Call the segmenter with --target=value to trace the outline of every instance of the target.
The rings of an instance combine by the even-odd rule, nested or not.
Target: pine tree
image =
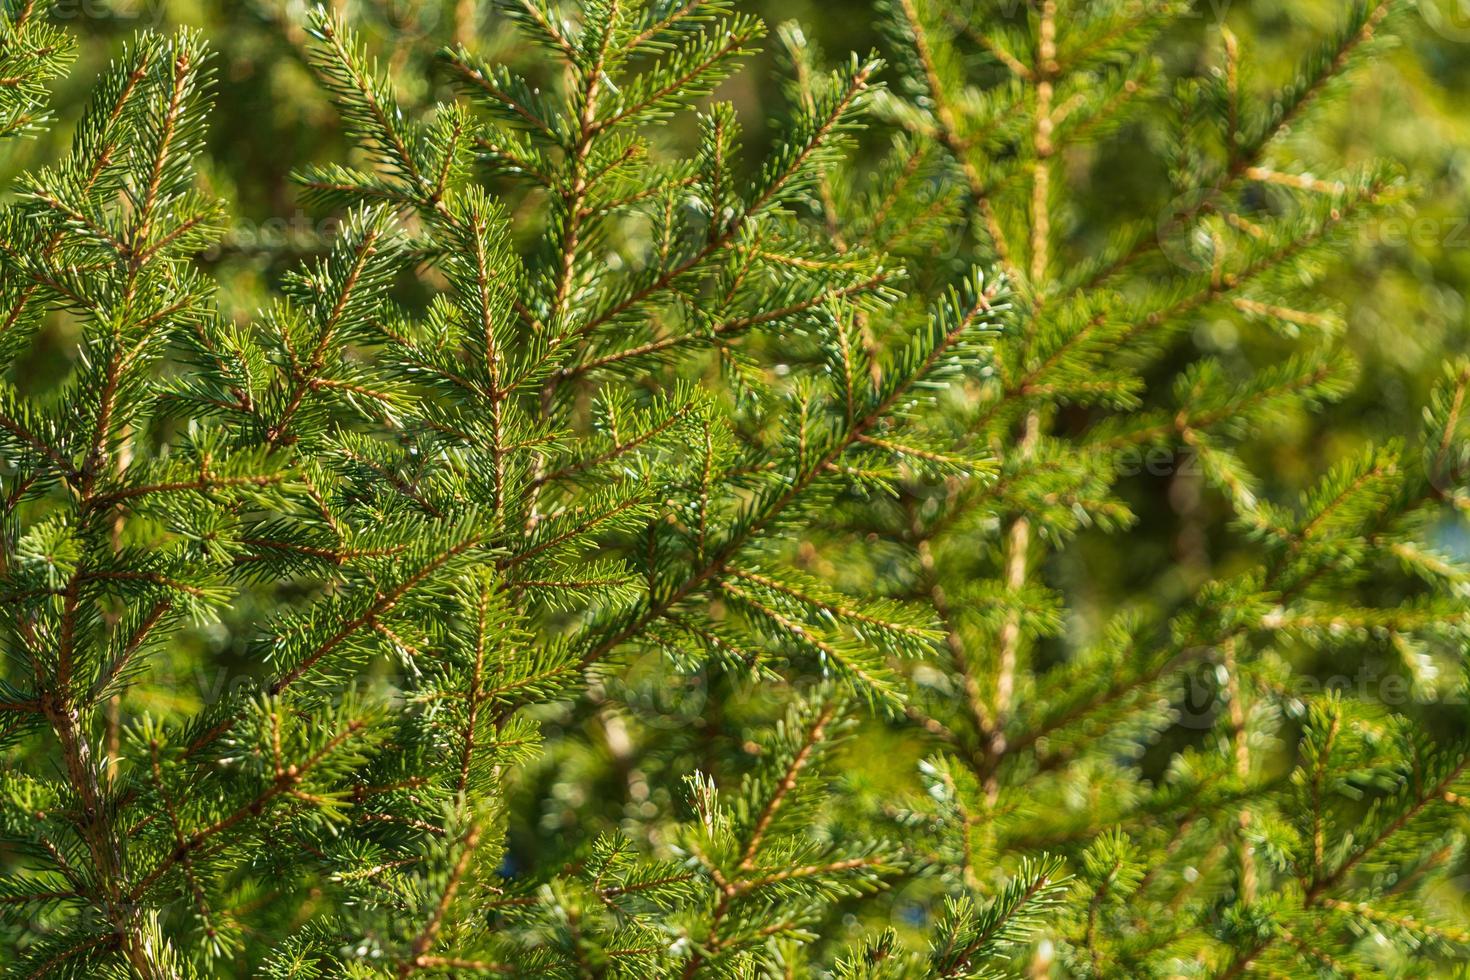
[[[445,101],[420,110],[344,17],[321,9],[293,30],[359,152],[298,173],[304,201],[345,218],[327,253],[293,272],[249,321],[226,319],[197,257],[221,236],[229,211],[199,178],[214,81],[199,37],[142,33],[97,82],[66,156],[21,178],[0,222],[0,349],[16,364],[59,338],[72,349],[60,381],[13,374],[0,388],[3,681],[6,965],[23,977],[351,976],[910,977],[1436,973],[1463,959],[1469,939],[1443,910],[1445,881],[1460,867],[1468,753],[1462,737],[1364,694],[1302,694],[1292,668],[1314,651],[1393,658],[1430,694],[1461,693],[1467,570],[1433,544],[1446,514],[1465,511],[1463,413],[1470,363],[1450,363],[1416,439],[1351,455],[1298,502],[1252,465],[1275,425],[1330,405],[1353,381],[1336,317],[1313,307],[1313,280],[1352,224],[1395,204],[1400,184],[1388,167],[1324,174],[1296,137],[1389,34],[1395,3],[1362,4],[1284,90],[1261,97],[1237,39],[1222,31],[1215,72],[1171,74],[1152,53],[1190,14],[1177,2],[978,3],[884,0],[889,50],[831,68],[794,24],[778,30],[790,108],[762,159],[719,89],[767,36],[732,0],[507,0],[500,8],[536,53],[534,78],[480,56],[462,30],[436,60]],[[1247,558],[1086,623],[1053,562],[1102,532],[1128,540],[1127,465],[1137,452],[1189,449]],[[1067,176],[1127,126],[1166,134],[1161,218],[1098,230]],[[5,133],[33,130],[70,47],[32,3],[7,0],[3,30]],[[1280,335],[1277,364],[1193,357],[1186,329],[1207,313]],[[638,715],[638,699],[686,690],[707,698],[671,728]],[[555,793],[627,796],[622,820],[546,803]],[[203,702],[174,690],[182,675],[225,669]]]

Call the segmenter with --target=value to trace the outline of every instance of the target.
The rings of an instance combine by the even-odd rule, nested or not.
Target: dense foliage
[[[1470,565],[1454,550],[1470,502],[1469,361],[1444,357],[1416,432],[1344,451],[1298,500],[1270,470],[1273,446],[1353,393],[1357,367],[1323,283],[1356,233],[1400,209],[1410,189],[1391,165],[1333,160],[1312,132],[1411,12],[1395,0],[1350,5],[1284,83],[1254,75],[1249,40],[1213,27],[1195,60],[1174,56],[1197,11],[1175,0],[885,0],[860,12],[884,38],[877,54],[831,59],[794,23],[773,31],[734,0],[503,0],[521,49],[481,44],[470,2],[376,60],[371,8],[272,14],[329,98],[353,152],[296,168],[299,201],[336,221],[321,251],[262,287],[258,311],[235,310],[239,270],[218,252],[233,223],[207,143],[215,99],[230,97],[198,32],[142,31],[95,80],[67,146],[14,180],[0,218],[0,528],[2,963],[18,977],[423,976],[840,977],[1448,975],[1470,959],[1461,906],[1470,758],[1464,703]],[[3,0],[0,126],[12,140],[39,132],[74,42],[41,3]],[[723,98],[759,47],[777,51],[785,107],[753,122]],[[1158,172],[1133,207],[1109,206],[1110,175],[1145,155]],[[1314,685],[1323,664],[1362,664],[1357,685]]]

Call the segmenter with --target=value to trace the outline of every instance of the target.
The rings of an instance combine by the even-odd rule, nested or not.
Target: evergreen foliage
[[[845,977],[1441,975],[1464,965],[1470,938],[1452,914],[1470,781],[1464,710],[1399,712],[1375,692],[1303,693],[1293,671],[1308,657],[1364,657],[1398,665],[1425,701],[1463,698],[1469,570],[1439,543],[1470,506],[1464,417],[1470,362],[1450,362],[1412,440],[1352,452],[1300,500],[1283,499],[1262,466],[1273,432],[1342,398],[1354,380],[1338,314],[1315,306],[1313,284],[1353,226],[1395,206],[1404,191],[1390,166],[1327,169],[1301,135],[1392,33],[1398,2],[1359,3],[1283,88],[1262,93],[1240,41],[1222,30],[1212,72],[1179,71],[1154,54],[1193,15],[1174,0],[879,0],[888,50],[828,64],[796,25],[767,29],[732,0],[503,0],[542,68],[531,78],[460,43],[436,57],[445,101],[416,112],[344,17],[319,8],[304,27],[309,60],[359,152],[298,172],[304,201],[345,218],[327,254],[296,269],[248,323],[225,318],[198,256],[221,236],[230,212],[199,177],[215,81],[198,35],[142,33],[97,81],[66,156],[21,177],[0,219],[0,352],[22,366],[60,330],[76,347],[55,385],[13,370],[0,385],[0,633],[3,637],[0,920],[8,970],[35,977]],[[1084,618],[1063,571],[1097,539],[1129,540],[1129,463],[1143,452],[1199,464],[1174,483],[1231,511],[1232,563],[1183,560],[1170,589],[1138,589],[1103,623]],[[0,125],[8,136],[37,127],[71,48],[33,2],[4,0]],[[1131,132],[1157,141],[1165,180],[1149,217],[1099,217],[1067,185],[1076,167],[1106,167],[1109,142]],[[762,43],[782,51],[790,109],[763,155],[749,149],[721,86]],[[1276,363],[1194,356],[1188,332],[1207,317],[1277,336]],[[555,794],[626,794],[622,819],[556,824]],[[202,705],[171,691],[168,679],[204,666],[234,671]],[[637,707],[684,691],[704,697],[670,725]]]

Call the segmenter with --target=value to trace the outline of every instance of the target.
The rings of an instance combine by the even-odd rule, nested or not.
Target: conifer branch
[[[926,31],[913,0],[898,0],[905,21],[912,34],[916,51],[923,68],[930,98],[934,103],[939,135],[963,173],[992,245],[1001,264],[1013,281],[1022,281],[1022,277],[1013,262],[1006,236],[992,206],[986,185],[970,156],[971,148],[959,135],[958,124],[948,100],[947,89],[937,74]]]
[[[738,0],[503,0],[498,7],[530,47],[481,42],[471,0],[409,11],[413,29],[384,34],[376,6],[315,11],[300,27],[271,0],[251,0],[269,36],[257,55],[302,59],[353,152],[294,177],[309,207],[348,217],[318,259],[286,272],[277,249],[204,255],[229,220],[199,160],[211,148],[244,202],[272,200],[229,155],[235,120],[209,138],[209,57],[195,35],[145,34],[100,75],[63,153],[37,141],[0,212],[0,351],[20,372],[0,392],[0,624],[11,667],[0,675],[0,840],[12,870],[0,883],[1,954],[20,976],[577,975],[742,976],[772,969],[852,980],[1051,973],[1433,972],[1465,958],[1470,942],[1433,910],[1460,869],[1469,753],[1422,705],[1453,691],[1470,575],[1443,523],[1464,510],[1470,366],[1454,361],[1431,391],[1417,440],[1347,453],[1330,404],[1354,394],[1354,317],[1323,307],[1342,233],[1396,204],[1398,179],[1385,165],[1350,174],[1310,132],[1390,26],[1395,0],[1368,0],[1275,91],[1263,95],[1246,13],[1198,58],[1183,2],[1036,3],[1017,16],[969,1],[879,0],[885,51],[826,70],[812,30],[783,24],[780,100],[708,102],[766,31]],[[31,0],[0,1],[0,136],[39,134],[72,44]],[[1378,697],[1301,686],[1347,653],[1384,681]],[[1117,212],[1118,173],[1136,204],[1195,188],[1150,227]],[[739,132],[753,112],[772,134],[754,170]],[[920,922],[893,885],[921,884]],[[234,17],[224,45],[261,28]],[[1371,427],[1403,421],[1386,402]],[[867,928],[902,911],[903,929]]]

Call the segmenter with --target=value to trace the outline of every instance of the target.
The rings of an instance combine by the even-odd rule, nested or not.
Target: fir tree
[[[1388,167],[1326,174],[1295,137],[1389,33],[1396,4],[1361,4],[1283,91],[1261,95],[1234,36],[1221,32],[1216,72],[1172,74],[1151,53],[1190,13],[1176,2],[978,3],[886,0],[889,51],[828,67],[795,25],[779,29],[790,111],[756,163],[719,88],[767,37],[731,0],[506,0],[501,8],[536,54],[535,80],[476,54],[462,17],[437,63],[446,101],[420,111],[342,17],[321,9],[292,30],[360,152],[298,174],[305,201],[346,217],[327,254],[298,268],[248,323],[225,319],[197,256],[220,237],[229,211],[198,177],[214,80],[198,36],[141,34],[97,82],[65,157],[20,179],[0,221],[0,347],[11,364],[60,335],[75,348],[58,383],[13,374],[0,388],[5,745],[3,926],[9,967],[21,977],[351,976],[910,977],[1434,974],[1463,959],[1468,938],[1439,905],[1461,858],[1468,746],[1364,695],[1302,695],[1291,676],[1301,651],[1374,648],[1441,696],[1461,691],[1467,570],[1433,546],[1444,516],[1465,511],[1463,413],[1470,364],[1451,363],[1415,439],[1350,456],[1300,501],[1283,501],[1251,461],[1280,420],[1328,407],[1353,380],[1335,317],[1314,307],[1312,281],[1352,223],[1392,205],[1401,190]],[[1130,527],[1124,474],[1133,452],[1189,449],[1250,559],[1197,575],[1180,594],[1137,595],[1106,624],[1079,623],[1049,556]],[[1070,166],[1127,125],[1167,135],[1161,218],[1097,230],[1068,191]],[[4,5],[5,133],[36,127],[70,48],[31,2]],[[615,828],[592,821],[525,849],[543,778],[588,795],[605,789],[648,804]],[[1290,354],[1269,365],[1193,358],[1185,329],[1206,313],[1277,331]],[[628,709],[641,692],[693,678],[710,694],[690,731],[640,725]],[[241,679],[198,704],[169,688],[201,664],[235,664]],[[919,921],[879,928],[897,888],[926,900]],[[885,745],[916,764],[895,785]],[[852,148],[891,143],[879,164]]]

